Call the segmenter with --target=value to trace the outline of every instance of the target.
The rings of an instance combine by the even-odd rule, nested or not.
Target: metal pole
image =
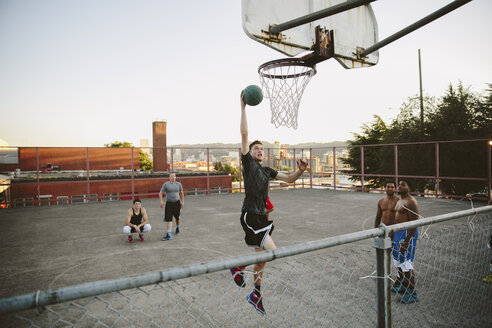
[[[272,26],[269,30],[270,34],[277,35],[281,32],[307,23],[333,15],[364,5],[365,5],[377,0],[349,0],[349,1],[335,5],[330,7],[295,19],[276,25]]]
[[[309,149],[310,153],[310,187],[312,190],[313,186],[313,175],[312,158],[312,148]]]
[[[436,168],[436,198],[440,197],[439,196],[440,185],[439,182],[440,171],[439,162],[439,143],[437,143],[435,144]]]
[[[89,147],[86,147],[86,171],[87,179],[86,177],[87,183],[87,194],[86,198],[87,202],[90,202],[90,179],[89,162]]]
[[[334,190],[336,190],[336,147],[333,147],[332,153],[333,155],[333,180]]]
[[[422,142],[424,138],[424,110],[423,97],[422,78],[421,60],[421,56],[420,49],[418,49],[419,72],[420,95],[420,130],[421,138]]]
[[[412,32],[425,25],[446,14],[473,0],[457,0],[418,21],[414,23],[394,34],[381,41],[374,44],[366,49],[360,53],[360,57],[365,57],[369,54],[398,39]]]
[[[395,180],[395,186],[398,186],[398,173],[399,175],[398,168],[398,145],[395,144],[394,147],[394,158]]]
[[[39,171],[40,167],[39,158],[39,147],[36,147],[36,167],[37,185],[36,183],[37,189],[37,202],[38,206],[41,206],[40,197],[40,186]],[[34,206],[34,201],[32,205]]]
[[[136,199],[135,198],[134,187],[134,162],[134,155],[133,153],[134,147],[132,147],[130,148],[131,152],[131,171],[132,181],[131,185],[132,195],[132,200]]]
[[[361,191],[363,192],[365,191],[364,184],[365,184],[364,179],[364,148],[365,147],[361,146]]]
[[[293,151],[294,152],[292,166],[293,166],[293,170],[295,173],[296,169],[296,148],[294,148]],[[295,180],[293,184],[295,190],[296,187],[296,182]]]
[[[171,160],[170,167],[171,171],[175,170],[173,169],[174,157],[173,158],[174,154],[174,150],[172,146],[171,149]]]
[[[210,174],[209,169],[209,149],[207,146],[207,193],[205,194],[210,195],[210,177],[209,172]]]
[[[489,140],[488,143],[488,185],[489,197],[489,201],[492,197],[492,156],[491,152],[492,154],[491,148],[492,150],[492,140]]]
[[[376,275],[377,289],[377,302],[378,324],[379,328],[391,328],[391,299],[389,282],[390,268],[390,260],[392,244],[391,239],[387,236],[383,237],[378,237],[374,238],[374,246],[376,249],[377,271]]]

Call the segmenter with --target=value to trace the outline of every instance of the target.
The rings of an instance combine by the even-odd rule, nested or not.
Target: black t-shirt
[[[275,178],[279,172],[269,167],[264,167],[255,161],[249,153],[241,156],[242,163],[242,167],[245,189],[245,197],[241,212],[251,212],[260,215],[265,215],[266,199],[267,201],[269,182],[270,178]]]

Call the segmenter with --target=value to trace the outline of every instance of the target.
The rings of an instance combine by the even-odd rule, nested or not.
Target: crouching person
[[[147,222],[149,222],[147,214],[145,208],[141,207],[141,203],[140,199],[135,199],[133,202],[133,206],[128,211],[126,217],[125,225],[123,228],[123,233],[128,235],[128,242],[131,243],[133,242],[133,233],[138,233],[140,241],[144,242],[144,232],[151,232],[151,225]]]

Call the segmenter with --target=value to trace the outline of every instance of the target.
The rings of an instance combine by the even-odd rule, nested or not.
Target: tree
[[[104,144],[104,147],[111,148],[130,148],[135,146],[132,143],[128,142],[115,141],[110,143]]]
[[[231,174],[229,175],[233,176],[232,181],[239,181],[238,174],[239,176],[239,172],[238,168],[236,168],[227,163],[223,164],[221,163],[223,162],[218,162],[214,163],[214,169],[219,172],[221,172],[227,174]]]
[[[469,88],[465,88],[460,82],[455,88],[450,84],[436,109],[431,115],[428,126],[429,134],[433,136],[435,140],[463,140],[484,138],[489,138],[491,132],[492,112],[490,104],[491,91],[489,86],[489,95],[484,97],[471,92]],[[469,177],[480,178],[487,177],[487,142],[463,142],[459,144],[440,144],[440,176],[449,177]],[[486,187],[484,183],[479,181],[465,181],[445,179],[441,181],[440,187],[444,193],[462,195],[469,193],[482,192]]]
[[[488,139],[492,130],[492,84],[488,84],[488,88],[483,96],[471,92],[460,83],[456,86],[449,85],[444,96],[438,100],[428,96],[424,97],[425,108],[423,126],[420,120],[420,100],[418,96],[411,97],[402,105],[398,116],[387,126],[378,116],[374,116],[376,120],[370,124],[363,124],[361,134],[354,134],[355,139],[347,141],[350,145],[349,156],[343,162],[349,165],[356,172],[361,172],[360,146],[365,145],[389,144],[389,146],[364,147],[364,174],[394,174],[394,153],[391,149],[392,143],[414,143],[420,141],[435,141]],[[483,141],[474,141],[459,143],[439,143],[439,177],[461,177],[482,178],[487,177],[487,143]],[[434,143],[422,143],[424,144],[398,145],[398,175],[434,176],[436,172],[436,147]],[[486,184],[480,181],[470,181],[442,179],[440,183],[440,191],[449,194],[463,195],[486,190]],[[413,191],[422,192],[435,189],[435,179],[409,179],[412,185]],[[383,187],[386,179],[375,177],[365,177],[370,187]],[[359,176],[354,176],[351,180],[361,180]]]
[[[144,171],[149,171],[153,170],[153,163],[148,154],[139,149],[139,162],[140,168]],[[110,143],[104,144],[105,147],[110,148],[131,148],[135,146],[132,143],[124,141],[124,142],[119,141],[115,141]]]

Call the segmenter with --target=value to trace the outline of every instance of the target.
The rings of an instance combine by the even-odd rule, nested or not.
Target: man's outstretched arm
[[[278,179],[288,183],[292,183],[298,179],[306,169],[307,167],[307,161],[302,159],[297,161],[298,166],[298,170],[292,173],[288,174],[287,174],[280,172],[277,174],[276,179]]]
[[[240,123],[241,143],[241,151],[243,155],[247,154],[249,152],[248,143],[248,127],[246,113],[246,105],[244,102],[243,98],[243,94],[242,92],[240,97],[241,107],[241,119]]]

